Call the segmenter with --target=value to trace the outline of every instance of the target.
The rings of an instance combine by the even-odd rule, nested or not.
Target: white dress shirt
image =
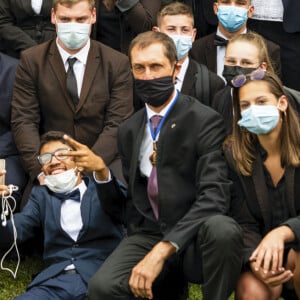
[[[180,71],[177,76],[176,78],[176,82],[175,87],[178,91],[181,91],[185,75],[188,67],[189,61],[189,57],[187,56],[183,63],[182,63]]]
[[[81,213],[81,206],[83,194],[84,194],[87,188],[87,187],[84,181],[82,180],[83,181],[72,190],[79,189],[80,193],[80,202],[70,199],[68,199],[64,200],[61,206],[61,210],[60,223],[63,230],[76,242],[80,231],[81,230],[83,225]],[[75,269],[75,268],[74,264],[70,264],[64,269],[67,270]]]
[[[77,59],[73,67],[77,83],[78,92],[79,98],[80,96],[84,74],[85,71],[88,54],[90,47],[90,38],[87,43],[79,52],[74,55],[71,55],[67,52],[57,43],[58,49],[64,64],[66,72],[67,72],[69,65],[67,59],[70,57],[76,57]]]
[[[147,121],[146,125],[145,126],[144,134],[140,149],[139,158],[139,165],[141,174],[147,177],[149,177],[152,169],[152,165],[149,158],[153,151],[153,142],[149,126]],[[178,92],[176,92],[173,98],[170,102],[159,114],[151,110],[147,104],[145,105],[147,113],[147,119],[148,121],[153,115],[159,115],[163,117],[165,116],[168,111],[169,108],[175,100]],[[156,139],[157,141],[159,137],[159,132]]]
[[[81,214],[81,204],[83,195],[86,191],[87,187],[84,181],[82,180],[83,181],[72,190],[74,190],[78,188],[80,192],[80,202],[73,200],[70,199],[64,200],[61,206],[61,212],[60,221],[62,229],[75,241],[77,241],[78,236],[83,224]]]
[[[35,14],[39,15],[41,11],[42,3],[43,5],[43,0],[31,0],[31,4],[32,8],[35,13]]]

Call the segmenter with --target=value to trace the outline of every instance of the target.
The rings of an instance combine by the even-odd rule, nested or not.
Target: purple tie
[[[152,164],[152,168],[148,181],[147,190],[149,201],[153,210],[156,219],[158,219],[159,214],[158,213],[158,187],[157,180],[156,159],[156,142],[153,142],[153,148],[152,159],[150,159],[150,160]],[[157,115],[153,115],[150,120],[153,128],[154,134],[156,134],[156,130],[162,118],[162,116]]]

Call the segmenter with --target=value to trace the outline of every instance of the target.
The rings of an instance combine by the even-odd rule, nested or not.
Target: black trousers
[[[241,270],[242,258],[242,237],[239,225],[231,218],[224,216],[213,216],[204,223],[199,230],[194,241],[183,251],[170,257],[166,263],[163,270],[153,285],[154,299],[162,299],[160,295],[163,289],[170,289],[162,293],[171,295],[173,289],[175,289],[183,283],[189,282],[202,284],[203,300],[216,300],[227,299],[234,289]],[[130,290],[129,285],[129,280],[132,268],[152,249],[155,244],[161,240],[160,237],[147,234],[137,234],[125,238],[116,249],[108,258],[92,278],[88,285],[88,299],[93,300],[105,299],[106,300],[122,300],[133,299],[133,295]],[[170,296],[163,299],[176,299]],[[176,283],[174,277],[181,281]],[[170,282],[168,278],[173,278]]]

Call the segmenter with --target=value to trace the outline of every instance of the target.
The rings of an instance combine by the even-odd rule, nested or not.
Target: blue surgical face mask
[[[233,6],[231,5],[219,5],[218,7],[218,11],[217,15],[218,19],[225,29],[229,31],[230,32],[234,32],[238,30],[246,23],[248,14],[248,10],[246,8]]]
[[[251,105],[249,108],[241,112],[242,118],[238,121],[238,125],[245,128],[252,133],[257,135],[262,134],[266,134],[270,132],[275,128],[278,123],[279,119],[279,112],[277,107],[273,105]]]
[[[67,48],[72,50],[76,50],[82,48],[89,38],[90,26],[92,25],[85,23],[74,23],[70,22],[68,23],[57,23],[57,33],[58,37],[65,46]]]
[[[192,36],[182,35],[168,35],[173,39],[175,46],[176,44],[177,56],[179,60],[189,53],[189,51],[192,47]]]

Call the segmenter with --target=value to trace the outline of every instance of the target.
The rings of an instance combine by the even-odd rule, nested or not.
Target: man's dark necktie
[[[74,103],[75,108],[76,107],[78,103],[79,99],[78,98],[78,94],[77,83],[73,67],[74,63],[78,60],[75,58],[73,58],[69,57],[67,61],[68,61],[69,66],[67,72],[67,80],[66,78],[67,89]]]
[[[224,46],[226,47],[228,43],[228,40],[227,40],[220,36],[216,35],[214,41],[214,45],[217,46]]]
[[[158,219],[159,215],[158,210],[158,188],[157,179],[156,160],[157,150],[156,141],[154,141],[153,144],[153,152],[149,158],[152,164],[152,168],[148,181],[147,190],[149,201],[156,219]],[[155,135],[158,126],[163,116],[155,115],[151,117],[150,121],[153,128],[154,133]]]
[[[78,188],[73,191],[69,193],[53,193],[53,195],[63,201],[66,200],[73,200],[79,202],[80,202],[80,192]]]

